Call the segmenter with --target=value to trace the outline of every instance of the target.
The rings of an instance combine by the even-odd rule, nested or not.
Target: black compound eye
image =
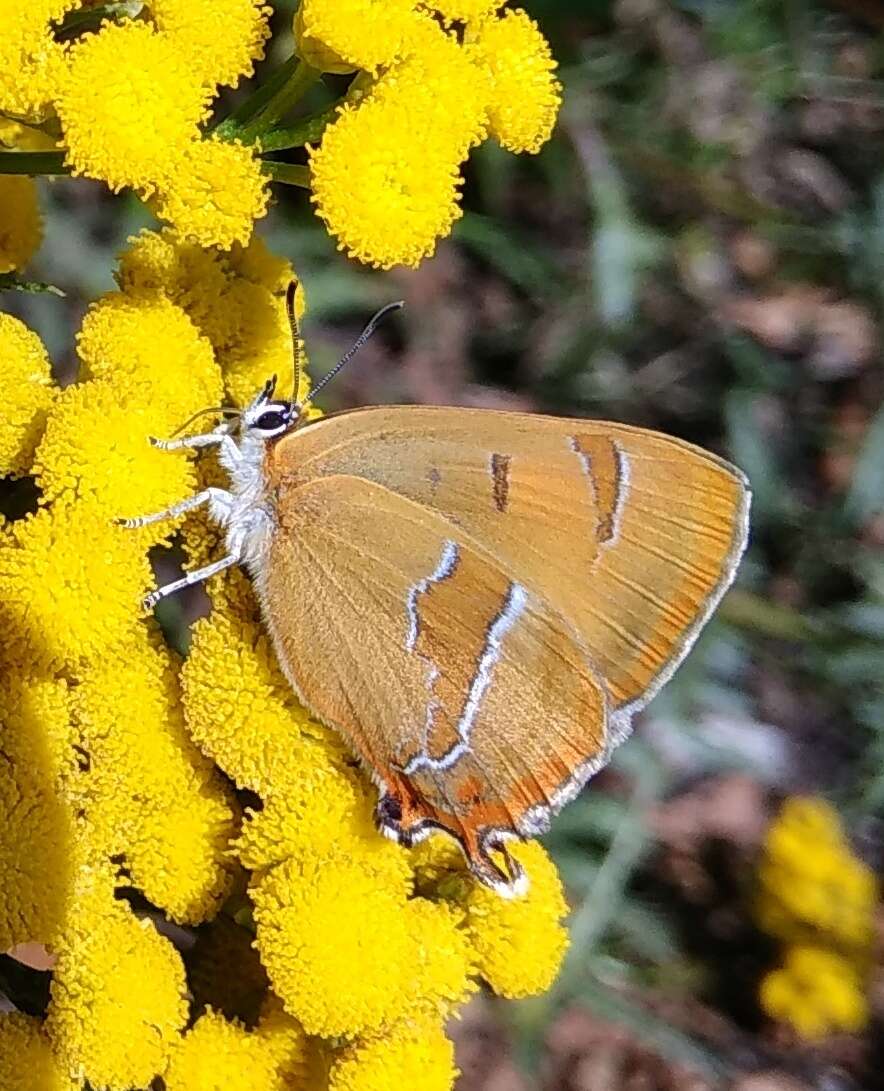
[[[286,426],[288,422],[288,416],[280,411],[269,411],[262,414],[255,423],[255,427],[267,431],[274,431]]]

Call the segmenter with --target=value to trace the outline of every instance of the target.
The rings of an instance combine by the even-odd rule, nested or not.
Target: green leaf
[[[65,297],[65,292],[56,286],[48,283],[24,280],[14,273],[0,274],[0,291],[16,291],[34,294],[53,294],[61,297]]]
[[[884,407],[881,407],[866,432],[860,452],[854,467],[852,482],[844,503],[845,514],[856,524],[864,523],[876,515],[884,511]]]

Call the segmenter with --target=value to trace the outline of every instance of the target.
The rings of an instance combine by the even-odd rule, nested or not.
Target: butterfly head
[[[267,381],[262,389],[247,408],[242,412],[239,422],[241,435],[261,440],[270,440],[290,430],[298,421],[302,407],[296,402],[274,398],[277,380],[275,374]]]

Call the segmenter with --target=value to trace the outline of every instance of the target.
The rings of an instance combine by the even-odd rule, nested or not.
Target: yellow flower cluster
[[[415,265],[428,256],[460,215],[461,166],[471,149],[490,135],[511,151],[537,152],[550,135],[557,113],[561,94],[549,46],[533,20],[519,9],[498,13],[499,3],[473,0],[419,4],[405,0],[304,0],[295,25],[302,56],[316,66],[326,57],[329,70],[360,69],[373,78],[367,91],[347,101],[310,155],[312,195],[318,213],[344,250],[358,259],[386,269],[397,264]],[[431,15],[433,11],[461,28],[446,29]]]
[[[768,974],[761,984],[761,1003],[769,1015],[789,1023],[802,1035],[812,1039],[834,1030],[857,1030],[867,1021],[867,1008],[863,987],[878,894],[875,874],[853,854],[836,811],[823,800],[810,797],[790,797],[767,832],[758,869],[755,914],[759,927],[785,944],[784,965]]]
[[[252,397],[273,369],[291,384],[289,337],[280,290],[293,272],[258,243],[208,252],[169,233],[144,232],[121,257],[117,290],[90,306],[79,333],[80,381],[60,392],[53,387],[45,354],[34,335],[11,317],[0,318],[0,379],[10,411],[0,427],[0,473],[32,474],[42,492],[37,513],[0,526],[0,814],[0,951],[25,941],[43,942],[57,957],[46,1020],[0,1014],[0,1085],[16,1089],[37,1072],[44,1087],[126,1090],[162,1078],[169,1091],[239,1087],[249,1091],[383,1091],[397,1084],[447,1091],[456,1073],[443,1022],[483,979],[502,996],[526,996],[549,987],[565,950],[565,904],[555,868],[537,843],[514,847],[533,884],[526,898],[508,902],[473,883],[454,844],[440,835],[411,852],[380,837],[371,820],[376,794],[338,737],[306,715],[278,670],[245,575],[235,569],[208,585],[213,613],[194,627],[191,651],[183,664],[165,647],[155,622],[139,615],[138,603],[152,581],[146,553],[179,529],[191,565],[201,564],[218,548],[218,534],[203,514],[130,532],[112,518],[155,511],[193,492],[214,473],[213,462],[151,449],[147,434],[167,434],[203,406]],[[186,962],[155,921],[206,924]]]
[[[5,0],[0,57],[0,107],[34,122],[56,114],[71,172],[103,180],[114,190],[129,186],[153,201],[158,214],[176,227],[180,234],[206,245],[228,248],[235,242],[247,243],[254,220],[265,213],[270,195],[253,149],[201,136],[201,127],[221,86],[236,84],[263,54],[270,10],[261,0],[154,0],[144,6],[139,16],[104,22],[98,29],[62,46],[53,35],[53,23],[80,2]]]
[[[25,151],[48,132],[58,136],[70,172],[104,181],[113,191],[132,187],[181,238],[225,249],[248,242],[254,221],[265,214],[269,200],[267,172],[306,185],[306,169],[289,176],[261,160],[260,140],[299,97],[324,72],[355,74],[337,115],[309,155],[309,183],[317,212],[347,254],[376,266],[415,265],[430,254],[460,216],[461,168],[471,149],[490,136],[512,152],[538,152],[552,131],[562,96],[549,46],[535,22],[521,8],[503,10],[503,0],[302,0],[295,15],[294,34],[301,65],[286,84],[259,90],[241,122],[234,115],[213,132],[209,122],[219,90],[251,74],[270,34],[270,8],[261,0],[148,0],[135,15],[120,6],[94,30],[59,40],[59,21],[87,0],[3,0],[0,68],[0,138]],[[0,231],[0,261],[17,268],[38,239],[32,192],[20,181],[6,195],[28,212],[6,244]]]

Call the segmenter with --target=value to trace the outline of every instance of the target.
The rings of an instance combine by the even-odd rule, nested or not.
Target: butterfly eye
[[[286,426],[288,422],[288,416],[282,412],[276,411],[269,411],[262,414],[255,423],[255,427],[263,431],[275,431]]]

